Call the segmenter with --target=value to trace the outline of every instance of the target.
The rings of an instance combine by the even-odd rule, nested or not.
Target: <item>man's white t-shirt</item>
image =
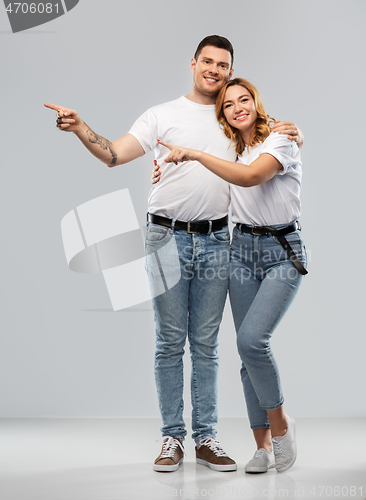
[[[250,225],[271,225],[288,223],[296,220],[300,214],[300,194],[302,173],[300,151],[296,143],[277,133],[271,133],[264,142],[245,150],[242,156],[238,158],[237,162],[248,165],[264,153],[269,153],[279,161],[283,168],[270,180],[257,186],[248,187],[231,186],[232,219],[234,223],[242,223]]]
[[[235,149],[221,129],[215,115],[215,105],[203,105],[192,102],[183,96],[176,100],[152,107],[139,117],[132,127],[129,132],[138,140],[145,152],[153,151],[162,173],[160,181],[151,188],[148,200],[148,211],[154,214],[185,221],[194,220],[214,220],[227,216],[230,199],[229,184],[208,170],[195,160],[177,164],[164,162],[170,151],[165,147],[157,143],[157,138],[174,145],[201,150],[215,156],[231,161],[235,161],[236,157]]]

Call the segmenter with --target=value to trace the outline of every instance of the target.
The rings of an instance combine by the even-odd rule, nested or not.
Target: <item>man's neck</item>
[[[189,94],[185,96],[187,99],[198,104],[206,105],[210,105],[215,104],[216,100],[216,94],[215,96],[211,96],[203,94],[200,92],[193,86]]]

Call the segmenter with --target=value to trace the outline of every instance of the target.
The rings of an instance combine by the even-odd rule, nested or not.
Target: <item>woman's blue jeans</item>
[[[251,429],[269,427],[267,410],[278,409],[284,402],[278,369],[271,350],[270,341],[272,334],[291,303],[299,287],[302,277],[291,262],[276,237],[255,235],[242,233],[236,226],[233,231],[233,238],[231,248],[231,266],[229,292],[231,305],[237,336],[237,348],[242,361],[241,376]],[[306,267],[306,252],[299,230],[285,236],[302,264]],[[275,228],[279,229],[286,226],[278,224]]]
[[[149,223],[146,238],[147,269],[152,295],[156,329],[155,378],[161,415],[163,423],[161,430],[163,436],[185,437],[186,431],[183,416],[183,358],[185,342],[188,336],[191,360],[192,437],[196,440],[207,437],[215,437],[217,419],[218,333],[228,289],[230,254],[230,236],[228,226],[210,234],[190,233]],[[177,284],[169,288],[169,282],[174,283],[180,273],[180,278]],[[162,294],[162,275],[166,291]]]

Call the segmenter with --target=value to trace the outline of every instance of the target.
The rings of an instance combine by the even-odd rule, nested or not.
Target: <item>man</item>
[[[153,292],[164,273],[175,272],[178,265],[181,277],[178,284],[153,299],[156,327],[155,375],[160,409],[163,425],[161,429],[164,440],[161,452],[154,464],[155,471],[173,471],[178,469],[184,455],[183,442],[186,432],[183,416],[183,363],[184,345],[188,336],[192,364],[191,391],[193,437],[196,443],[196,461],[218,471],[236,471],[236,464],[225,452],[216,438],[217,408],[217,378],[218,370],[217,339],[228,287],[230,237],[228,227],[229,185],[196,162],[186,162],[184,168],[173,164],[165,165],[160,182],[150,191],[147,235],[146,242],[148,275]],[[44,105],[58,112],[57,125],[60,130],[73,132],[94,156],[110,166],[124,164],[154,149],[156,161],[161,165],[168,152],[157,144],[158,139],[199,149],[235,162],[236,153],[219,127],[215,115],[215,96],[233,73],[233,47],[225,37],[211,35],[201,41],[191,62],[193,84],[188,96],[148,109],[135,123],[129,133],[112,143],[96,134],[81,120],[76,111],[50,104]],[[293,124],[280,123],[279,130],[298,138],[298,130]],[[155,262],[148,256],[160,250],[165,262]],[[171,248],[179,253],[179,261],[175,262]]]

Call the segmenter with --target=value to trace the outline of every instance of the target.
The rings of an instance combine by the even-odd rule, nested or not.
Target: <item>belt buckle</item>
[[[259,233],[254,231],[256,230],[254,229],[259,228],[261,228],[261,226],[252,226],[252,235],[257,235],[259,236],[263,234],[260,231]]]
[[[195,222],[193,221],[188,221],[187,224],[187,233],[192,234],[198,233],[196,232],[198,231],[192,231],[191,228],[191,222]]]

